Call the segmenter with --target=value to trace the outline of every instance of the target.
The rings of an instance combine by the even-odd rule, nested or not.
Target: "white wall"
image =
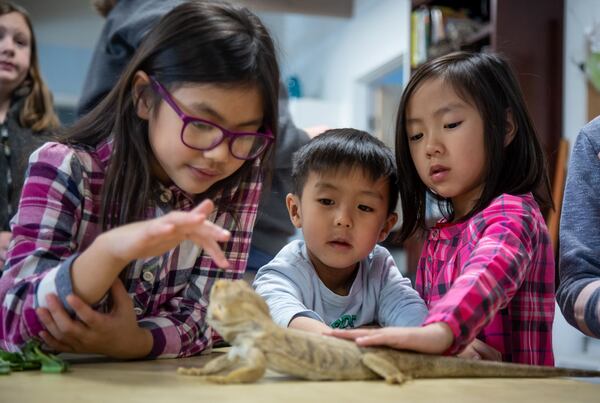
[[[104,21],[94,10],[90,0],[55,0],[51,1],[29,0],[17,0],[17,2],[28,10],[31,15],[36,33],[38,42],[46,44],[84,48],[93,48]]]
[[[82,89],[94,46],[99,35],[104,21],[93,9],[89,0],[63,0],[57,1],[17,0],[18,3],[27,9],[31,16],[38,45],[38,51],[42,75],[53,93],[56,105],[75,105]]]
[[[564,113],[563,126],[563,136],[569,140],[571,148],[581,127],[587,123],[587,85],[584,73],[576,65],[585,61],[586,53],[586,42],[585,35],[595,22],[600,24],[600,0],[566,0],[565,5],[564,62],[564,86],[563,109]]]
[[[329,103],[339,103],[341,116],[340,120],[345,125],[367,130],[368,109],[366,103],[368,99],[365,78],[376,69],[408,53],[409,45],[409,28],[410,2],[406,0],[356,0],[353,18],[347,19],[315,17],[286,16],[283,33],[276,33],[279,39],[285,75],[297,75],[300,79],[306,96],[320,98]],[[301,37],[297,32],[304,32]]]

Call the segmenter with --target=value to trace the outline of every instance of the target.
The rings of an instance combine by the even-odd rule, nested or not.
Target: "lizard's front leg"
[[[236,356],[230,357],[229,354],[226,354],[215,358],[207,363],[204,367],[200,368],[188,368],[180,367],[177,371],[179,374],[201,376],[206,375],[215,374],[220,372],[231,368],[239,362],[239,358]]]
[[[393,362],[377,354],[365,352],[361,357],[362,363],[374,372],[381,376],[388,383],[394,383],[401,384],[410,378],[406,376],[397,368]]]
[[[223,375],[215,375],[207,376],[206,379],[211,382],[224,384],[231,383],[245,383],[257,381],[259,379],[263,376],[266,370],[266,359],[262,351],[255,347],[251,347],[244,350],[244,358],[240,366]]]

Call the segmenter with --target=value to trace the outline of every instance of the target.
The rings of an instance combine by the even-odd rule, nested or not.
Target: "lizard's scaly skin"
[[[382,378],[391,383],[401,383],[407,379],[416,378],[479,377],[517,377],[600,376],[600,371],[582,370],[464,359],[407,352],[384,348],[359,348],[354,342],[302,331],[278,327],[271,319],[268,307],[259,295],[244,281],[218,280],[213,287],[208,308],[208,322],[232,347],[228,354],[212,360],[204,368],[179,368],[178,373],[201,376],[210,381],[221,383],[254,382],[263,376],[267,368],[285,374],[311,380],[361,380]]]

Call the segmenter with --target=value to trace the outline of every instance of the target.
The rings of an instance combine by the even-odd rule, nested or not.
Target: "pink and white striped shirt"
[[[102,231],[99,219],[101,190],[112,149],[111,141],[103,141],[95,147],[77,148],[57,143],[47,143],[32,155],[17,214],[11,222],[13,237],[0,281],[0,347],[6,350],[15,351],[28,340],[36,337],[44,327],[35,313],[39,299],[50,292],[56,293],[68,309],[65,299],[72,291],[70,268],[76,257],[89,246]],[[215,210],[208,219],[231,231],[231,240],[221,245],[231,267],[225,271],[216,266],[212,259],[190,241],[185,241],[164,255],[134,261],[120,276],[133,301],[138,323],[151,331],[154,341],[150,357],[172,357],[193,355],[211,346],[214,338],[218,337],[207,324],[205,320],[209,292],[216,278],[240,278],[245,270],[261,187],[260,160],[253,162],[251,180],[240,183],[230,194],[219,193],[213,199],[217,207],[222,200],[224,207]],[[163,215],[172,210],[189,211],[202,199],[202,195],[192,196],[173,185],[166,187],[162,186],[154,200],[149,200],[146,217],[151,218]]]
[[[446,354],[456,354],[476,337],[501,352],[503,361],[541,365],[553,365],[552,328],[555,305],[555,261],[547,229],[538,206],[531,194],[517,195],[503,194],[492,201],[489,206],[466,221],[454,224],[441,222],[429,231],[418,266],[416,288],[431,310],[423,325],[439,322],[448,324],[456,338]]]

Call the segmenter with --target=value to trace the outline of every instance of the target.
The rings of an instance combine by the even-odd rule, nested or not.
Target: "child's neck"
[[[358,263],[355,268],[351,272],[340,275],[342,273],[328,273],[334,275],[328,276],[324,276],[319,272],[319,276],[322,282],[333,292],[338,295],[345,296],[349,295],[352,285],[356,277],[358,270]]]
[[[311,262],[316,272],[320,279],[326,287],[337,295],[346,296],[348,295],[356,277],[359,267],[359,263],[347,268],[336,268],[330,267],[324,264],[317,258],[309,252]]]

